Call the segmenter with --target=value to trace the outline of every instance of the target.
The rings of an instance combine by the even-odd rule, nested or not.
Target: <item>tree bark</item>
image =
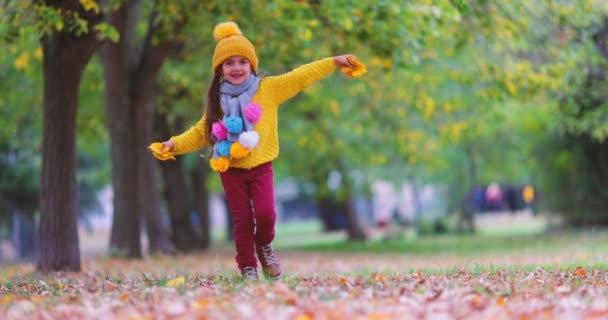
[[[40,206],[39,247],[40,251],[37,267],[38,271],[81,271],[81,266],[77,228],[77,193],[76,170],[76,116],[78,108],[78,94],[82,74],[92,55],[100,44],[95,34],[91,33],[78,37],[66,31],[44,36],[41,41],[43,50],[44,112]],[[78,0],[62,4],[70,10],[78,10],[79,6]],[[89,17],[87,13],[81,12],[81,17],[89,18],[90,23],[95,21],[96,17]]]
[[[128,61],[130,46],[130,38],[127,32],[127,26],[132,24],[128,5],[124,4],[116,11],[110,14],[109,21],[121,35],[119,42],[106,44],[102,51],[105,81],[105,100],[108,126],[110,133],[110,151],[112,166],[112,182],[114,195],[113,204],[113,220],[110,241],[110,251],[113,256],[117,254],[132,258],[138,258],[142,257],[140,238],[140,210],[138,203],[139,187],[137,169],[137,141],[134,129],[136,125],[135,110],[130,106],[129,85],[129,66]]]
[[[182,162],[182,158],[178,157],[176,161],[164,161],[160,163],[161,172],[164,183],[164,192],[170,218],[172,234],[171,241],[178,250],[187,251],[196,249],[197,239],[192,224],[190,214],[191,206],[191,202]],[[157,114],[156,121],[158,133],[166,138],[171,135],[166,119],[165,115]]]
[[[139,168],[139,178],[141,192],[139,198],[139,204],[144,214],[143,218],[146,229],[146,234],[148,241],[148,251],[152,254],[171,254],[174,250],[169,238],[169,228],[165,225],[160,203],[159,169],[156,163],[156,159],[149,155],[145,148],[141,148],[141,154],[142,164]],[[150,138],[148,141],[152,141]]]
[[[209,197],[210,199],[209,191],[206,184],[209,173],[209,167],[206,161],[200,161],[196,169],[192,170],[192,182],[195,206],[199,214],[200,222],[200,228],[201,236],[200,247],[204,250],[209,248],[211,244],[210,212],[209,207]]]
[[[367,235],[361,225],[357,212],[356,205],[356,201],[352,187],[352,183],[350,177],[342,160],[339,157],[336,161],[336,166],[342,178],[342,186],[345,197],[345,208],[344,212],[347,224],[348,241],[363,241],[367,239]]]
[[[152,132],[152,118],[155,96],[153,91],[157,76],[164,62],[177,44],[173,41],[162,41],[156,45],[152,41],[159,27],[154,22],[158,15],[153,9],[148,21],[149,30],[141,44],[135,43],[135,25],[140,14],[141,0],[127,2],[110,15],[109,22],[121,33],[121,40],[115,44],[108,44],[104,49],[103,56],[106,79],[106,106],[110,130],[112,163],[113,172],[112,179],[115,192],[114,203],[114,216],[110,246],[128,257],[137,258],[142,257],[140,238],[140,224],[143,218],[148,229],[148,237],[152,250],[163,250],[168,247],[167,232],[162,230],[160,206],[160,193],[154,163],[146,147],[151,142]],[[185,24],[183,20],[176,23],[175,32],[179,33]]]

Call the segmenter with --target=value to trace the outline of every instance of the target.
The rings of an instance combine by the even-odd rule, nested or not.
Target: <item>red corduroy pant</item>
[[[273,171],[271,161],[250,169],[231,168],[220,174],[228,204],[233,219],[234,231],[234,239],[237,253],[236,259],[239,269],[249,266],[257,266],[257,260],[255,256],[255,245],[265,245],[273,241],[275,234],[276,213],[275,209],[274,192]]]

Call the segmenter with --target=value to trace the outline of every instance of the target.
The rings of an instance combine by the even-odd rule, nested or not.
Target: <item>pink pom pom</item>
[[[212,134],[219,140],[223,140],[227,138],[227,129],[223,122],[224,121],[218,121],[212,124]]]
[[[256,102],[252,102],[245,107],[244,112],[246,119],[252,123],[256,123],[260,118],[262,113],[261,106]]]

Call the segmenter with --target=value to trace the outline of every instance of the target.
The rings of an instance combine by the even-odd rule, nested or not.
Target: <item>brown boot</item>
[[[262,266],[264,276],[268,279],[276,280],[280,279],[281,275],[281,267],[279,262],[276,256],[271,244],[261,246],[256,246],[256,250],[258,258]]]
[[[247,266],[242,269],[241,270],[241,274],[244,281],[257,281],[258,279],[257,271],[256,267],[251,266]]]

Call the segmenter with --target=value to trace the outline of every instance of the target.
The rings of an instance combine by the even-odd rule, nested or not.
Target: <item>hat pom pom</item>
[[[222,121],[218,121],[212,124],[212,134],[219,140],[223,140],[227,138],[227,129],[223,122]]]
[[[221,40],[231,36],[238,35],[242,35],[242,33],[238,26],[235,22],[229,21],[227,22],[219,23],[214,29],[213,35],[216,41],[218,42]]]
[[[262,112],[261,107],[258,103],[254,102],[247,105],[244,110],[245,117],[246,117],[249,122],[255,123],[260,119],[261,115]]]
[[[231,144],[233,143],[227,140],[222,140],[216,144],[216,150],[220,156],[224,157],[228,157],[230,154]]]
[[[210,165],[212,169],[213,170],[219,172],[224,172],[228,169],[230,165],[230,161],[228,158],[224,157],[220,157],[220,158],[210,160]]]
[[[248,131],[240,134],[238,142],[244,147],[250,150],[253,150],[259,141],[259,134],[255,131]]]

